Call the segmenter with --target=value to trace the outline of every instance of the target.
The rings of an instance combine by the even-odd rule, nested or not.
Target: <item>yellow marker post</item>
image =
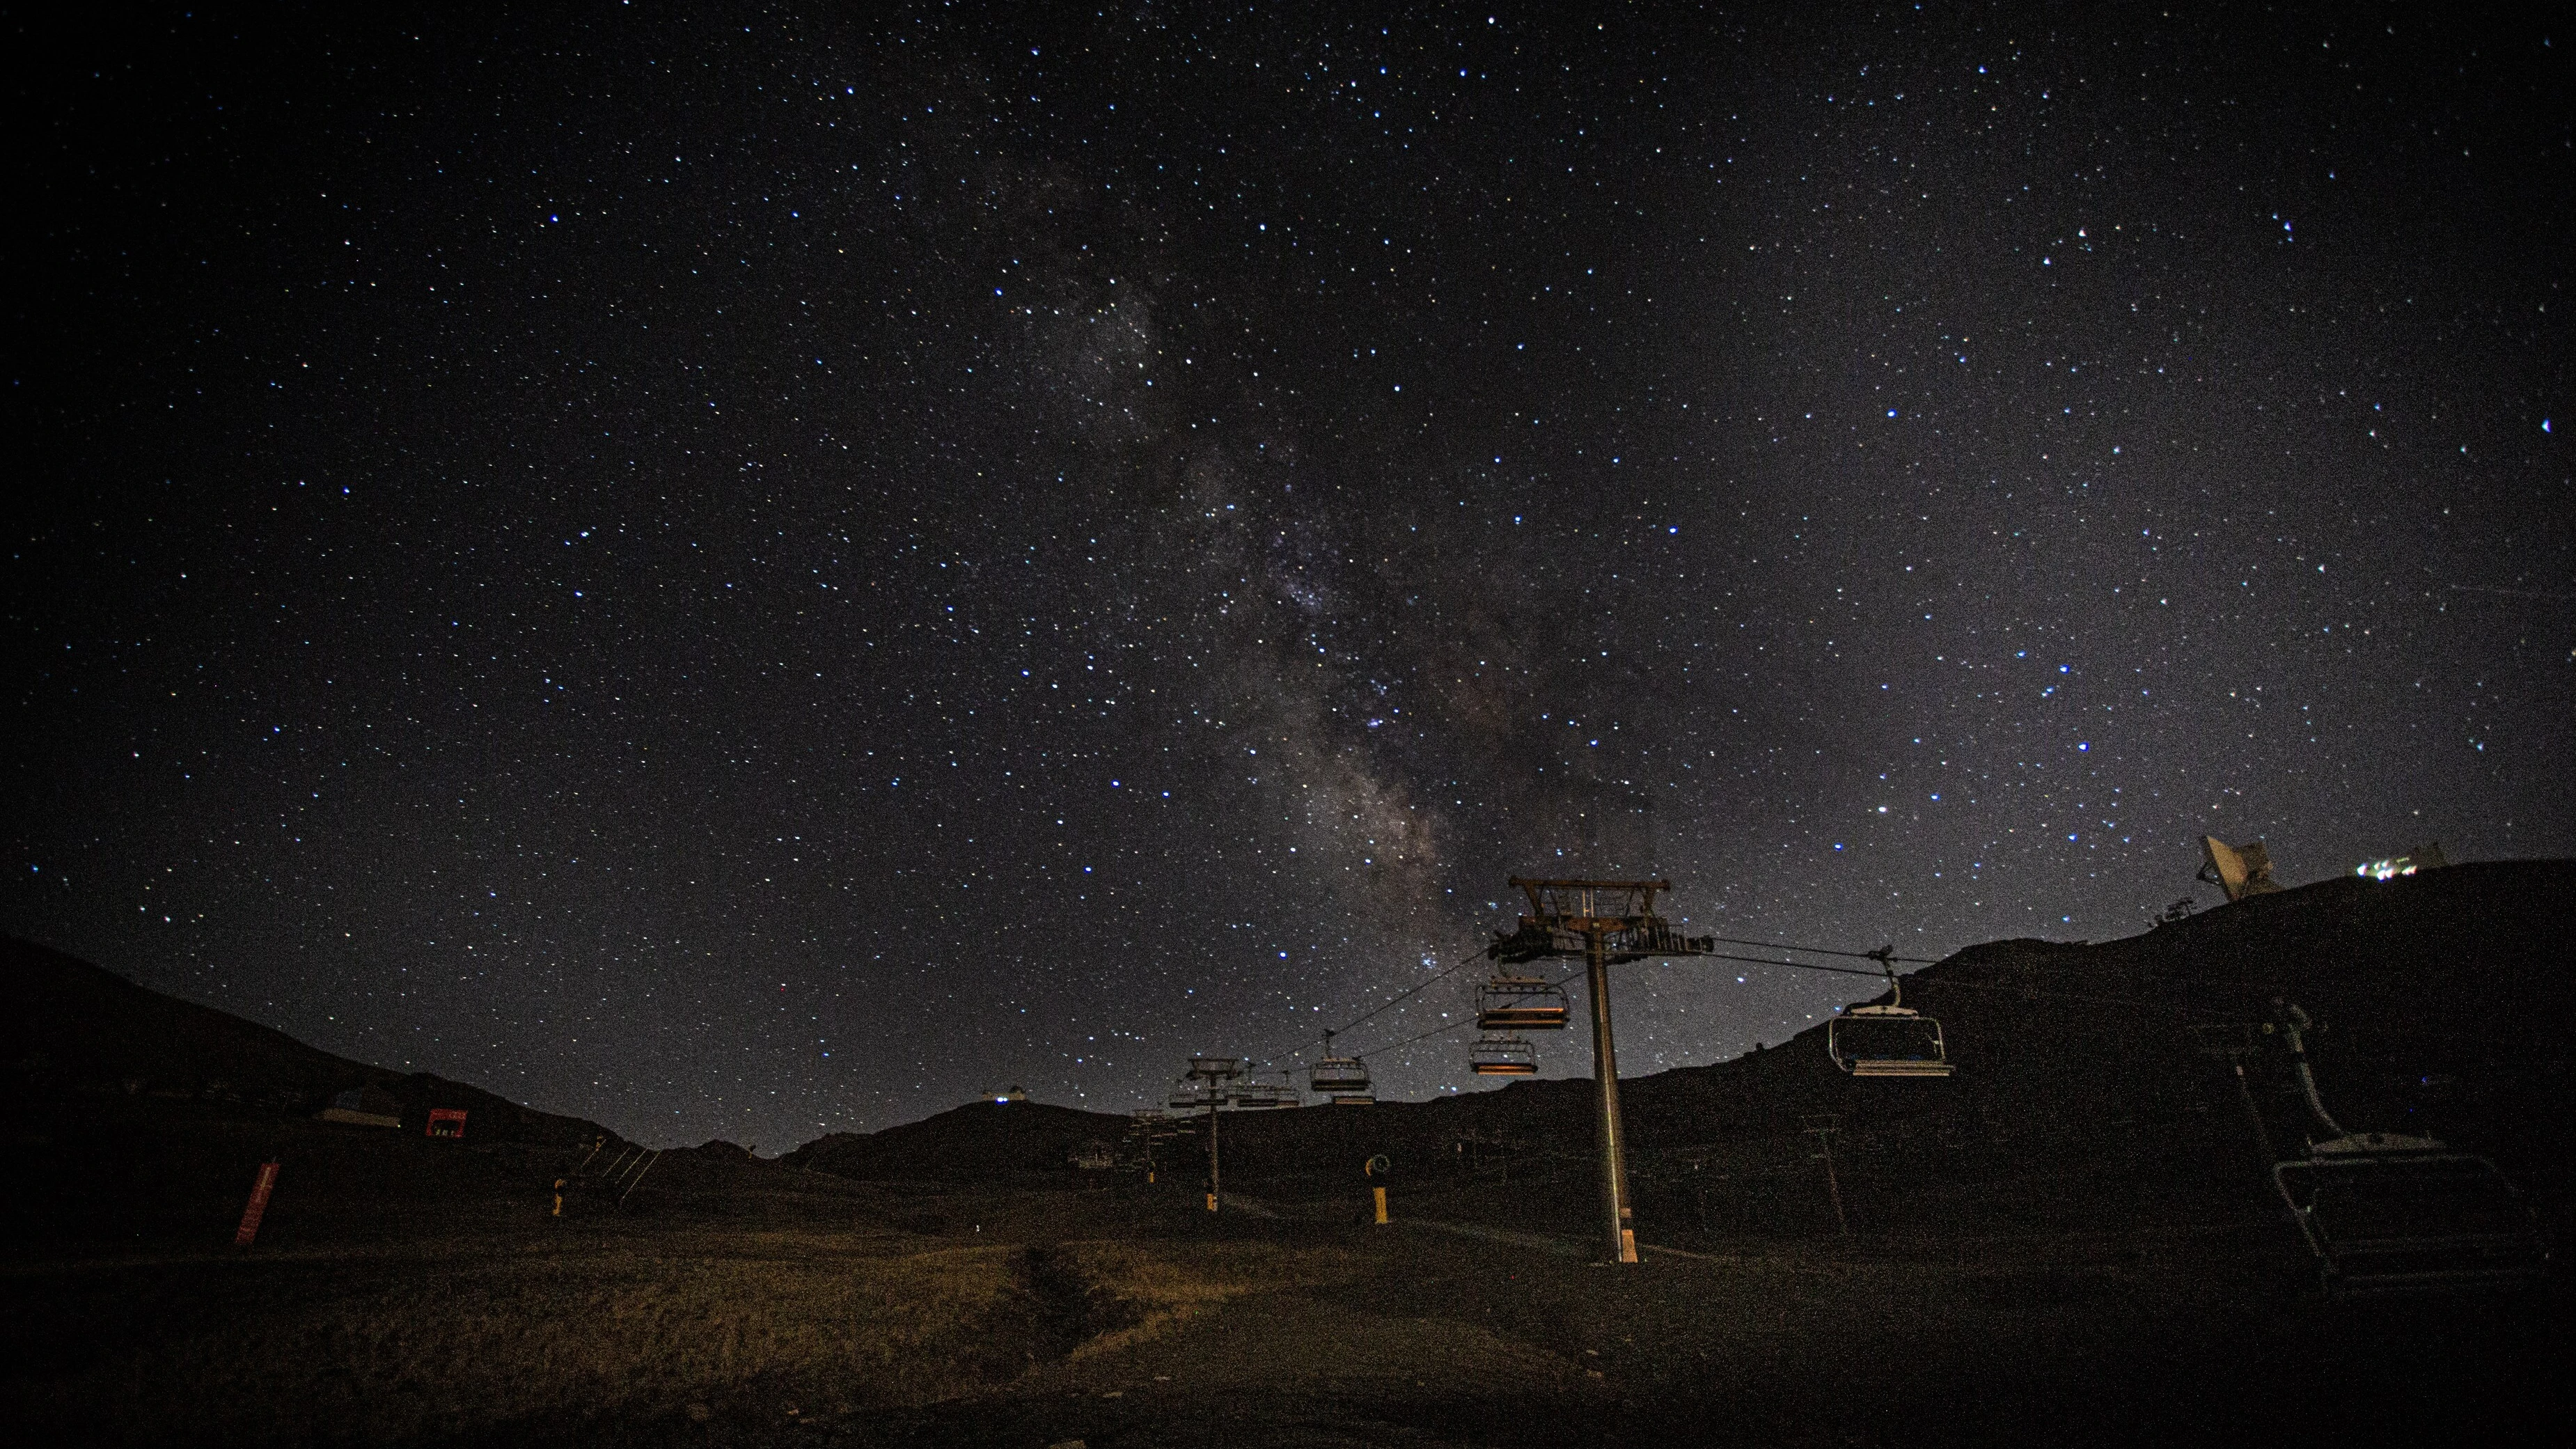
[[[1218,1195],[1214,1192],[1209,1192],[1206,1196],[1206,1210],[1213,1213],[1218,1211]]]
[[[1381,1186],[1372,1188],[1374,1199],[1376,1225],[1385,1225],[1389,1223],[1387,1200],[1387,1189]]]

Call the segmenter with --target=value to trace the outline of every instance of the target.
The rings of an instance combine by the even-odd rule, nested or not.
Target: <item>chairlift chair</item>
[[[1571,1012],[1566,994],[1561,986],[1535,977],[1498,975],[1480,987],[1476,1025],[1480,1031],[1499,1032],[1566,1029]]]
[[[1852,1007],[1828,1021],[1828,1055],[1841,1070],[1855,1077],[1918,1078],[1949,1078],[1956,1068],[1948,1062],[1940,1022],[1902,1005],[1902,984],[1893,969],[1891,948],[1869,953],[1880,962],[1890,984],[1891,1004]]]
[[[2289,1005],[2283,1031],[2307,1105],[2330,1136],[2309,1142],[2307,1157],[2275,1163],[2273,1181],[2319,1266],[2321,1285],[2330,1297],[2468,1286],[2520,1287],[2545,1273],[2550,1254],[2531,1209],[2490,1158],[2454,1151],[2431,1137],[2346,1131],[2325,1111],[2304,1051],[2303,1031],[2312,1024],[2300,1007]]]
[[[1303,1097],[1286,1070],[1282,1070],[1280,1082],[1240,1081],[1228,1085],[1224,1092],[1228,1104],[1239,1110],[1260,1110],[1297,1107],[1303,1105]]]
[[[1309,1089],[1317,1094],[1332,1097],[1369,1094],[1372,1088],[1368,1067],[1359,1058],[1331,1055],[1331,1039],[1335,1033],[1327,1030],[1324,1035],[1325,1055],[1309,1069]]]
[[[1486,1035],[1471,1045],[1470,1070],[1477,1075],[1512,1076],[1534,1076],[1537,1071],[1535,1047],[1525,1039],[1511,1035]]]

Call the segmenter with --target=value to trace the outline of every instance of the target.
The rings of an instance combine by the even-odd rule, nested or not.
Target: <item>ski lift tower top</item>
[[[1656,895],[1672,889],[1669,880],[1585,880],[1511,877],[1510,884],[1524,892],[1528,908],[1510,932],[1498,933],[1485,954],[1494,961],[1513,965],[1547,957],[1573,957],[1585,960],[1592,1016],[1598,1113],[1595,1127],[1601,1155],[1601,1189],[1608,1255],[1613,1262],[1637,1262],[1627,1181],[1608,988],[1608,965],[1656,957],[1714,954],[1715,937],[1685,937],[1654,911]]]

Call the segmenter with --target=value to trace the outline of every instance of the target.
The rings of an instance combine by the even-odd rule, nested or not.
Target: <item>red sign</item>
[[[432,1137],[459,1138],[463,1136],[467,1113],[466,1109],[442,1108],[431,1108],[428,1114],[426,1135]]]
[[[280,1164],[273,1161],[262,1164],[235,1236],[235,1246],[247,1248],[253,1244],[278,1176]]]

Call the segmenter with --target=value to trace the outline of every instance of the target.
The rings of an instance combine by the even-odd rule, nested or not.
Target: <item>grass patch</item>
[[[907,1408],[990,1391],[1040,1365],[1138,1344],[1241,1294],[1326,1280],[1341,1272],[1340,1256],[1235,1244],[954,1245],[907,1252],[918,1239],[828,1233],[692,1234],[547,1246],[453,1243],[402,1256],[199,1262],[139,1270],[82,1270],[37,1285],[60,1333],[90,1341],[18,1355],[0,1393],[13,1420],[90,1442],[415,1444],[486,1438],[505,1429],[530,1438],[579,1437],[584,1427],[745,1415],[822,1419],[873,1409]]]

